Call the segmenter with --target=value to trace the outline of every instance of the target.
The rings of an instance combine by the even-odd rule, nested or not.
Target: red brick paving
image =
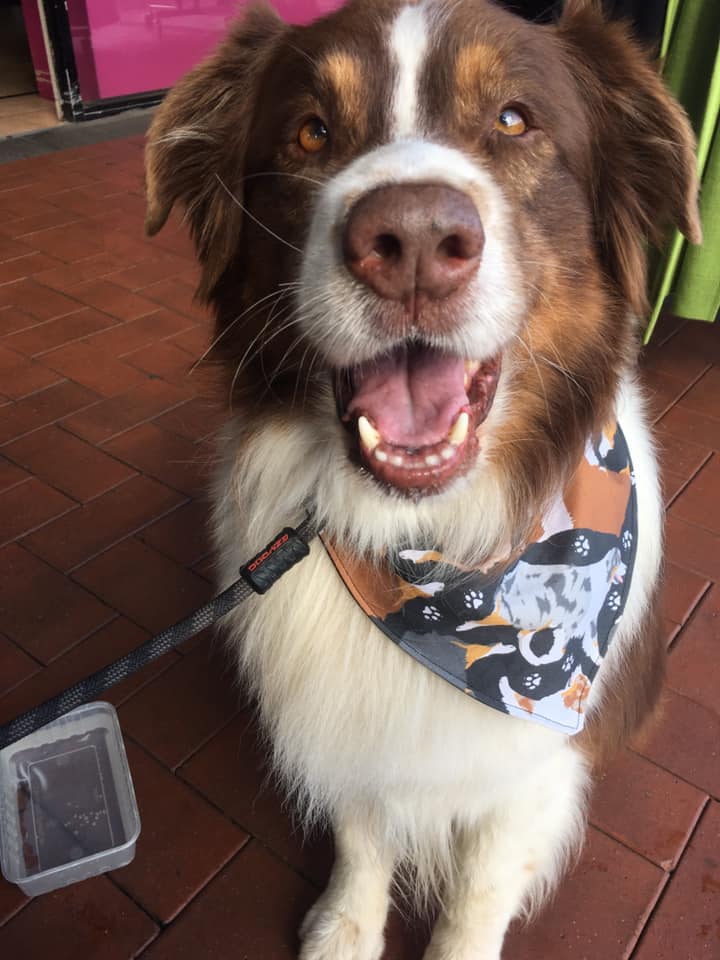
[[[3,165],[0,183],[0,568],[0,723],[118,657],[207,598],[211,590],[204,490],[213,453],[204,440],[222,418],[208,403],[203,372],[186,375],[210,341],[207,312],[191,300],[197,271],[186,235],[173,225],[150,243],[142,236],[142,142],[136,138]],[[720,587],[720,329],[666,318],[642,360],[660,440],[664,488],[669,515],[663,617],[671,658],[663,715],[646,740],[617,759],[599,784],[591,804],[589,840],[578,866],[533,927],[513,929],[505,955],[514,959],[697,960],[720,957],[720,711],[717,700]],[[31,901],[0,879],[0,955],[9,957],[100,958],[288,960],[295,956],[297,924],[328,874],[332,846],[325,835],[303,842],[266,777],[265,757],[220,643],[203,637],[168,655],[107,694],[120,712],[144,823],[135,860],[128,868]],[[391,917],[386,960],[419,960],[429,927]]]

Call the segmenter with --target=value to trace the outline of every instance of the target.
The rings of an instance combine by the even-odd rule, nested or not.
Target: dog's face
[[[692,239],[698,238],[692,135],[686,121],[642,55],[617,25],[607,25],[588,3],[570,2],[558,26],[529,24],[486,0],[425,0],[416,3],[352,0],[342,10],[308,27],[287,27],[264,8],[251,11],[214,56],[174,88],[152,126],[148,155],[149,231],[160,229],[175,201],[185,205],[204,270],[203,292],[216,306],[221,350],[237,394],[257,416],[268,407],[294,418],[319,407],[337,426],[328,436],[382,497],[399,493],[417,498],[450,490],[491,464],[505,473],[522,498],[538,492],[577,452],[587,433],[608,411],[620,374],[634,355],[631,314],[644,306],[644,241],[671,220]]]

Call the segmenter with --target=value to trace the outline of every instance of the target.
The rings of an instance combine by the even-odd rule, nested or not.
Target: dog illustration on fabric
[[[559,491],[540,520],[534,538],[512,557],[485,570],[460,570],[441,550],[409,547],[389,552],[385,569],[370,568],[356,558],[340,554],[328,541],[325,545],[352,594],[383,632],[409,654],[475,699],[502,711],[527,718],[573,734],[583,728],[585,701],[623,611],[636,540],[636,508],[631,459],[621,429],[613,423],[588,441],[582,461],[564,491]]]

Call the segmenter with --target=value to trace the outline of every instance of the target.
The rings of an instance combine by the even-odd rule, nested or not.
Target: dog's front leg
[[[458,829],[456,843],[456,868],[453,878],[443,896],[443,908],[423,960],[500,960],[504,938],[511,920],[525,909],[539,905],[560,876],[568,856],[578,848],[583,835],[585,770],[579,753],[568,750],[527,781],[518,783],[507,800],[481,821]]]
[[[394,866],[394,858],[367,822],[346,819],[334,825],[335,861],[327,888],[306,916],[300,930],[301,943],[300,960],[380,960],[384,946],[384,930],[389,904],[389,892]]]

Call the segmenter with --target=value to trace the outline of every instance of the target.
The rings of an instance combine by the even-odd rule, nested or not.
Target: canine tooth
[[[374,454],[375,458],[381,462],[388,462],[388,454],[380,449],[375,449]]]
[[[440,452],[440,456],[443,460],[448,461],[455,456],[455,450],[452,446],[448,444],[443,447]]]
[[[480,365],[480,362],[465,361],[464,368],[465,373],[464,378],[464,386],[466,390],[479,369]]]
[[[435,454],[429,454],[425,456],[424,461],[427,466],[434,467],[440,465],[441,461],[440,457]]]
[[[448,436],[449,443],[454,446],[459,446],[463,443],[467,436],[469,425],[469,417],[466,411],[461,411],[452,427]]]
[[[381,441],[381,434],[373,427],[365,416],[360,416],[358,420],[358,428],[359,434],[362,444],[368,452],[372,453]]]

